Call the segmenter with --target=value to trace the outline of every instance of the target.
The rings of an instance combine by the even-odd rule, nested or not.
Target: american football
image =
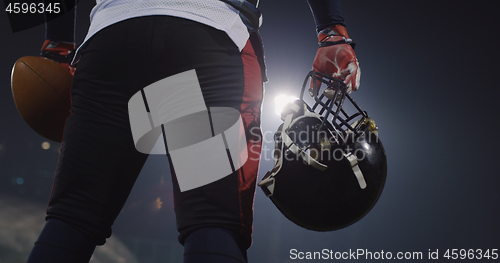
[[[11,85],[13,98],[18,111],[29,126],[39,134],[47,139],[57,142],[61,142],[66,118],[68,117],[70,106],[70,91],[73,78],[71,74],[57,63],[46,58],[31,56],[26,56],[17,60],[12,68],[11,79]]]

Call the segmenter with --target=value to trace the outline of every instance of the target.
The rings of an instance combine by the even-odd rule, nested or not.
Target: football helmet
[[[340,80],[311,70],[305,79],[299,99],[287,104],[281,114],[282,122],[274,136],[275,146],[274,155],[275,167],[264,176],[259,185],[264,192],[287,218],[298,225],[311,230],[326,231],[341,229],[354,223],[366,215],[376,203],[383,189],[386,180],[387,166],[385,150],[378,137],[378,129],[373,120],[369,118],[366,111],[361,110],[348,93],[346,85]],[[303,100],[304,92],[309,82],[311,86],[310,92],[315,104],[311,107]],[[324,86],[321,95],[317,95],[322,85]]]

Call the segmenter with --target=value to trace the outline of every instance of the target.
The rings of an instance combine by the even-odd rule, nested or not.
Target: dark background
[[[354,100],[376,120],[388,157],[388,172],[386,185],[380,200],[367,216],[352,226],[333,232],[320,233],[303,229],[286,220],[258,188],[255,206],[254,243],[248,254],[251,262],[295,262],[290,257],[290,249],[306,252],[327,249],[340,252],[365,248],[372,252],[422,252],[425,260],[429,251],[439,250],[441,260],[446,249],[500,249],[500,185],[498,132],[500,128],[497,103],[500,98],[498,88],[498,24],[495,1],[439,1],[351,0],[341,2],[349,34],[357,44],[356,51],[362,70],[360,90],[353,94]],[[13,34],[3,7],[0,11],[0,196],[4,198],[18,198],[44,206],[49,195],[60,145],[53,143],[47,151],[39,146],[46,140],[29,129],[17,112],[10,91],[10,70],[16,59],[28,55],[37,55],[44,38],[43,25]],[[315,26],[306,1],[264,1],[259,5],[263,15],[262,37],[265,46],[269,80],[266,87],[262,128],[266,135],[259,179],[271,168],[272,134],[280,122],[274,111],[273,98],[283,93],[297,96],[305,74],[310,70],[317,46]],[[168,253],[151,255],[151,247],[162,244],[178,256],[183,248],[175,242],[177,236],[171,198],[171,183],[165,156],[151,156],[114,228],[115,234],[124,239],[142,262],[165,262]],[[81,1],[78,10],[77,43],[81,43],[86,33],[92,1]]]

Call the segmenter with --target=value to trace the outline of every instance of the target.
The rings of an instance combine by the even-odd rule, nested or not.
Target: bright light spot
[[[19,176],[16,180],[16,182],[19,186],[20,185],[24,184],[24,178],[20,177]]]
[[[281,116],[281,112],[283,111],[284,106],[288,103],[298,99],[297,97],[284,95],[280,95],[275,98],[275,111],[278,116]]]
[[[156,200],[156,205],[157,209],[161,209],[162,207],[163,202],[162,202],[160,198],[158,197]]]
[[[50,143],[46,141],[41,144],[42,149],[47,150],[51,147]]]

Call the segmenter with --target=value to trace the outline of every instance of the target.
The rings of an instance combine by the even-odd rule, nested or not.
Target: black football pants
[[[47,211],[47,219],[54,218],[66,222],[92,238],[96,244],[103,244],[111,234],[111,227],[123,206],[148,156],[139,152],[135,148],[128,116],[128,100],[136,93],[150,84],[175,74],[195,69],[207,107],[219,106],[236,108],[240,111],[246,135],[249,159],[239,170],[215,182],[189,191],[181,192],[172,168],[174,191],[175,212],[181,244],[195,230],[208,227],[222,227],[233,231],[240,239],[241,247],[245,249],[251,245],[253,206],[261,143],[260,128],[260,111],[263,92],[261,70],[253,48],[249,43],[241,52],[224,32],[189,20],[166,16],[149,16],[126,20],[106,28],[94,35],[86,44],[76,71],[72,88],[72,109],[66,123],[56,175]]]

